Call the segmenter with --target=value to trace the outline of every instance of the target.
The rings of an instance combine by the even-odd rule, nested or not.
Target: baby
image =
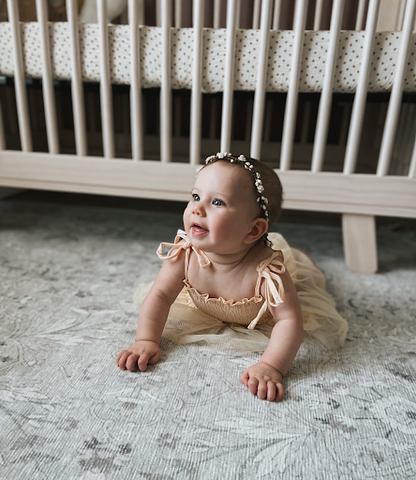
[[[141,305],[135,341],[117,356],[117,365],[122,369],[146,371],[148,365],[154,365],[161,357],[160,342],[170,308],[184,287],[195,307],[225,322],[244,324],[251,329],[258,323],[273,322],[274,326],[270,336],[270,341],[259,361],[241,374],[240,380],[257,398],[280,402],[284,394],[282,379],[289,369],[302,342],[304,329],[300,304],[295,287],[283,262],[283,256],[281,250],[273,250],[267,236],[269,224],[277,218],[281,210],[282,188],[276,173],[261,162],[242,156],[237,157],[227,153],[219,153],[207,158],[205,166],[199,171],[191,195],[191,199],[183,213],[184,231],[180,231],[167,256],[162,255],[162,245],[158,251],[160,257],[166,260],[151,289]]]

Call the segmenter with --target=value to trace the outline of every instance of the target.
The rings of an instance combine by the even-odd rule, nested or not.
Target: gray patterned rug
[[[286,224],[275,226],[291,244],[308,252],[325,272],[329,289],[336,299],[339,310],[351,325],[345,348],[332,353],[304,343],[285,382],[287,396],[281,404],[272,404],[252,397],[239,381],[239,373],[258,358],[257,353],[241,358],[224,351],[221,355],[201,345],[180,346],[164,341],[162,361],[144,373],[120,372],[115,364],[116,354],[133,339],[136,317],[131,297],[138,283],[152,280],[161,265],[154,252],[161,239],[170,241],[181,224],[180,215],[122,209],[31,203],[12,199],[0,201],[0,286],[1,306],[0,339],[0,479],[70,479],[97,480],[108,479],[314,479],[416,479],[416,231],[391,231],[386,228],[378,230],[380,273],[371,277],[348,273],[343,261],[341,233],[338,227]]]

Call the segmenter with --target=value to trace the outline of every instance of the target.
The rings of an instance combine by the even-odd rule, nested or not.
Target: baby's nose
[[[201,203],[196,203],[193,208],[193,213],[197,215],[203,215],[204,213],[204,209]]]

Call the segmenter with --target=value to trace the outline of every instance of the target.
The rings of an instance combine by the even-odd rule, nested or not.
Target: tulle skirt
[[[308,256],[299,250],[291,248],[283,237],[277,233],[270,233],[269,238],[273,244],[273,249],[282,250],[284,257],[284,262],[298,293],[302,311],[305,339],[330,349],[339,348],[344,344],[348,329],[348,324],[336,311],[334,298],[325,290],[325,278],[322,272]],[[248,330],[245,326],[225,323],[202,312],[189,304],[185,288],[178,296],[170,310],[168,319],[163,333],[164,337],[178,344],[184,344],[201,342],[210,348],[225,352],[233,352],[242,354],[255,351],[264,351],[268,344],[274,322],[256,326],[255,330]],[[134,303],[138,308],[152,286],[151,284],[140,284],[134,294]]]

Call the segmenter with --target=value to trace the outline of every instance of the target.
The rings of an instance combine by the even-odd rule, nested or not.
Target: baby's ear
[[[252,224],[252,228],[251,230],[246,236],[244,240],[244,243],[249,244],[254,243],[266,233],[267,233],[268,229],[268,222],[265,218],[259,217],[255,219],[254,219]]]

